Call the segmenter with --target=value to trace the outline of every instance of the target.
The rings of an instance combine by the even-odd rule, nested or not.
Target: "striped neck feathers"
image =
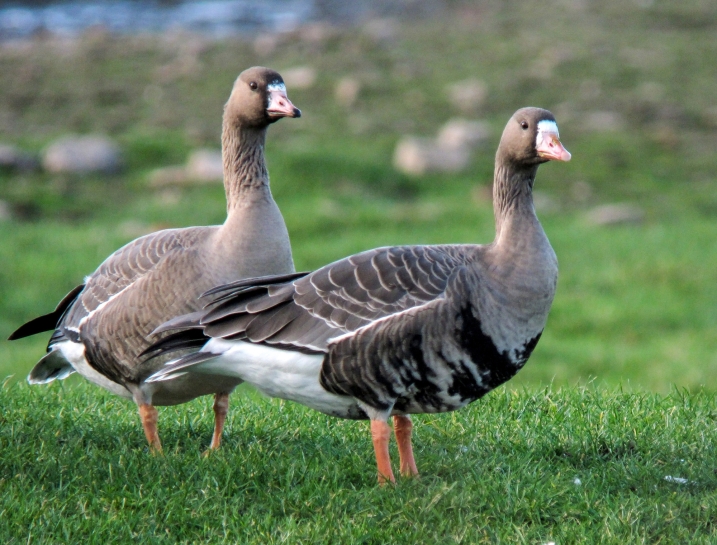
[[[254,128],[233,127],[225,123],[223,128],[222,141],[222,150],[225,187],[228,213],[242,205],[243,201],[251,201],[258,197],[262,198],[271,197],[269,186],[269,177],[264,154],[264,150],[266,135],[266,127]]]
[[[513,164],[496,161],[493,189],[493,201],[496,231],[496,244],[503,240],[507,234],[519,234],[508,232],[513,231],[512,227],[518,227],[526,221],[531,224],[539,224],[534,209],[532,192],[538,165],[534,164],[520,167]]]

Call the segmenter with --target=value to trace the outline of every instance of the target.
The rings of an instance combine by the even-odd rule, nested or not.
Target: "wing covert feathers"
[[[212,289],[206,294],[219,296],[205,310],[186,318],[175,319],[159,328],[162,332],[179,327],[201,328],[207,337],[249,341],[294,350],[326,353],[330,339],[365,328],[374,321],[384,319],[441,297],[451,272],[466,261],[465,246],[406,246],[370,250],[333,263],[313,272],[245,280]]]

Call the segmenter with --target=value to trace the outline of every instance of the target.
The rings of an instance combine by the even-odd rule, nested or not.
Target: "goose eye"
[[[523,130],[527,130],[529,128],[529,124],[525,121],[521,121],[520,124]]]
[[[258,86],[256,82],[253,81],[249,83],[249,85],[252,90],[256,90],[258,87]]]

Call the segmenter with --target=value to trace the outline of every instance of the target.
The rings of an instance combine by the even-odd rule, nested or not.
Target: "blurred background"
[[[574,155],[570,164],[547,164],[539,170],[535,195],[537,211],[560,260],[558,293],[544,335],[528,365],[507,387],[591,384],[667,392],[673,387],[717,391],[717,5],[713,0],[545,0],[541,2],[434,0],[263,0],[162,2],[120,0],[89,2],[0,2],[0,338],[27,320],[48,311],[115,249],[133,238],[162,228],[221,223],[226,215],[219,157],[222,108],[239,71],[256,64],[272,67],[284,75],[290,99],[304,112],[300,120],[281,120],[268,131],[267,156],[273,192],[289,226],[297,270],[311,269],[366,248],[396,244],[490,242],[494,236],[491,197],[493,158],[503,126],[517,108],[530,105],[551,109],[557,118],[563,143]],[[14,342],[0,341],[0,378],[23,379],[44,351],[49,334]]]

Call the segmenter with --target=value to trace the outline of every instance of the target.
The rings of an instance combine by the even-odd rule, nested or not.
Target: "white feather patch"
[[[112,295],[105,301],[98,305],[95,309],[91,311],[83,304],[86,310],[88,310],[88,314],[81,319],[78,325],[80,328],[96,313],[100,312],[105,306],[118,297],[125,291],[134,285],[135,282],[133,282],[127,286],[116,293]]]
[[[547,134],[553,135],[559,137],[559,134],[557,124],[553,121],[543,120],[538,123],[537,127],[536,144],[536,148],[540,148],[542,146]]]
[[[439,299],[443,296],[434,299],[423,304],[408,308],[403,310],[374,320],[367,324],[347,333],[339,334],[335,337],[328,338],[327,344],[334,344],[358,334],[362,331],[369,329],[383,322],[396,319],[402,315],[415,312],[434,303],[434,302]]]
[[[240,341],[229,341],[221,339],[211,339],[202,350],[222,354],[215,358],[198,364],[190,368],[192,372],[214,374],[242,379],[270,397],[276,397],[297,402],[319,411],[336,416],[345,416],[356,409],[356,403],[353,398],[329,393],[319,384],[319,376],[324,356],[303,353]]]
[[[267,90],[270,92],[278,91],[286,93],[286,87],[284,83],[272,83],[267,86]]]
[[[132,395],[128,390],[119,384],[111,381],[106,377],[90,366],[85,356],[85,346],[81,343],[77,343],[70,341],[65,341],[55,344],[56,349],[60,350],[63,356],[72,366],[78,373],[91,382],[119,396],[131,399]]]
[[[543,120],[538,123],[537,127],[538,133],[548,132],[559,136],[558,128],[556,122],[549,120]]]

